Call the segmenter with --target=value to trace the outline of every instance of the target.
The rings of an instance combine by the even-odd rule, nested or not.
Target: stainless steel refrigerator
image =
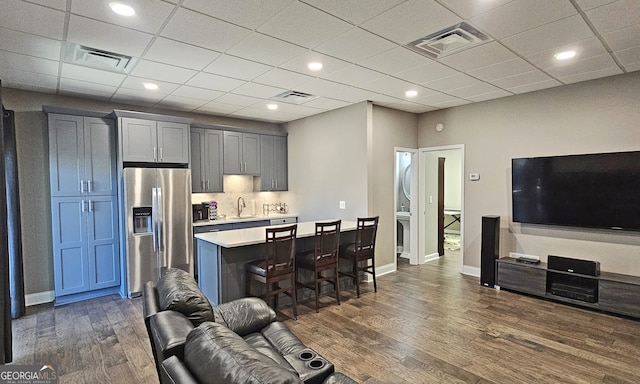
[[[129,297],[136,296],[142,291],[144,283],[148,281],[156,282],[163,268],[180,268],[193,275],[193,241],[191,199],[191,171],[187,169],[161,168],[124,168],[124,198],[127,221],[126,255],[127,261],[127,289]]]

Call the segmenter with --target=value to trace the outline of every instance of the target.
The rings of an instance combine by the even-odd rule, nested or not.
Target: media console
[[[550,269],[547,263],[531,264],[518,262],[513,258],[501,258],[496,261],[497,285],[501,288],[594,309],[633,317],[640,318],[640,277],[599,271],[599,265],[596,270],[589,268],[585,270],[580,269],[580,266],[593,262],[564,258],[560,261],[576,262],[581,273],[571,272],[567,270]],[[583,274],[588,272],[584,272],[591,270],[597,271],[591,274]],[[552,266],[558,264],[552,261]]]

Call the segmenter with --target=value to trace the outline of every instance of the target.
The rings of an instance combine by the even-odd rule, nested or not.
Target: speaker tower
[[[499,258],[499,246],[500,224],[500,216],[482,216],[482,224],[481,247],[480,284],[484,286],[493,288],[495,286],[496,274],[496,269],[495,260]]]

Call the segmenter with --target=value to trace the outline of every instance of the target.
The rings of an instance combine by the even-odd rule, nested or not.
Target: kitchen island
[[[199,234],[195,235],[197,240],[198,274],[198,283],[200,288],[212,304],[216,305],[234,300],[245,296],[245,285],[244,266],[247,262],[263,258],[265,239],[265,227],[257,227]],[[313,238],[315,234],[315,222],[299,222],[297,226],[296,252],[313,249]],[[357,225],[356,221],[342,221],[340,244],[354,242]]]

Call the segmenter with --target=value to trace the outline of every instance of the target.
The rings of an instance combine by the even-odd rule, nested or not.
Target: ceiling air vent
[[[272,98],[274,100],[278,100],[289,103],[297,104],[301,104],[317,98],[317,96],[298,91],[289,90],[277,95]]]
[[[438,59],[449,55],[484,43],[491,40],[490,38],[466,22],[462,22],[453,26],[414,41],[405,46],[414,51],[433,59]]]
[[[115,72],[128,74],[133,67],[136,59],[132,57],[116,53],[89,47],[73,43],[67,43],[65,47],[64,61],[68,63],[100,69]]]

